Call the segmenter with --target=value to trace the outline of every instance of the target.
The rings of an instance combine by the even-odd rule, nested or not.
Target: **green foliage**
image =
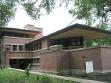
[[[77,17],[77,19],[81,19],[85,20],[87,25],[92,26],[94,23],[95,25],[95,27],[105,30],[108,29],[110,29],[111,23],[110,24],[111,20],[110,22],[111,14],[111,0],[75,0],[73,1],[74,3],[74,7],[69,11],[72,15]],[[111,38],[103,38],[105,39],[101,39],[93,40],[85,41],[85,45],[88,46],[96,46],[107,45],[111,45],[110,40],[111,42]]]
[[[25,10],[29,16],[30,15],[33,19],[35,19],[39,18],[41,14],[40,13],[40,7],[36,8],[34,4],[35,3],[29,2],[28,3],[24,3],[23,5]]]
[[[86,20],[86,24],[90,25],[90,26],[95,23],[97,23],[97,25],[95,25],[99,28],[103,28],[104,27],[105,29],[109,27],[110,23],[111,11],[111,0],[75,0],[73,1],[74,3],[74,7],[68,12],[71,13],[73,16],[77,16],[78,19],[85,19]],[[103,26],[105,25],[105,27]]]
[[[55,5],[55,0],[41,0],[41,2],[39,3],[40,0],[1,0],[0,3],[0,26],[4,26],[5,25],[13,18],[14,18],[16,11],[16,10],[19,5],[23,6],[24,9],[27,13],[29,15],[33,18],[31,19],[37,19],[42,15],[41,11],[42,13],[43,9],[45,9],[47,14],[49,14],[51,12]]]
[[[36,19],[37,21],[38,17],[39,19],[41,15],[45,13],[48,14],[56,7],[54,6],[58,7],[58,5],[61,6],[65,3],[66,5],[67,6],[71,0],[1,0],[0,3],[0,19],[1,17],[0,22],[0,26],[3,26],[7,24],[10,20],[10,19],[14,18],[15,14],[16,14],[16,10],[18,6],[22,6],[23,8],[32,19]]]
[[[15,9],[15,5],[13,1],[14,0],[1,0],[0,3],[0,26],[2,26],[6,24],[7,24],[7,21],[8,23],[10,19],[14,17],[16,8]]]
[[[24,73],[16,71],[5,69],[4,70],[0,70],[0,83],[76,83],[78,82],[67,81],[54,78],[50,77],[46,75],[35,75],[29,74],[31,75],[27,77]]]
[[[108,13],[111,13],[111,0],[75,0],[75,4],[74,4],[76,7],[75,11],[77,14],[79,18],[88,18],[93,14],[98,17],[106,17],[110,14]]]
[[[87,48],[88,47],[101,46],[110,46],[111,44],[111,37],[107,37],[105,38],[93,40],[88,40],[84,42],[84,44]]]
[[[31,65],[30,63],[25,70],[25,73],[27,77],[30,75]]]
[[[36,19],[36,21],[39,17],[40,19],[40,16],[44,14],[44,11],[47,15],[48,14],[51,12],[52,12],[52,11],[55,7],[55,5],[56,7],[58,2],[60,2],[58,3],[62,5],[65,3],[67,5],[70,3],[68,2],[72,0],[39,0],[41,1],[37,0],[33,1],[31,0],[25,1],[23,0],[21,4],[22,4],[23,7],[27,13],[29,15],[33,18],[31,19]],[[21,2],[20,0],[19,2]],[[60,5],[59,5],[59,6],[60,6]]]
[[[52,12],[52,10],[55,6],[55,1],[53,0],[42,0],[41,4],[39,5],[46,10],[47,14],[51,13],[50,12],[51,10]]]
[[[40,16],[44,13],[44,9],[48,15],[55,7],[56,7],[64,5],[64,2],[66,6],[70,3],[74,3],[74,5],[73,9],[69,10],[71,11],[69,12],[75,16],[77,16],[77,18],[82,19],[86,19],[86,23],[89,25],[90,25],[98,20],[99,20],[99,25],[105,26],[101,24],[107,24],[107,23],[110,19],[107,18],[111,17],[111,0],[1,0],[0,3],[0,26],[7,24],[10,20],[11,19],[14,17],[15,13],[15,11],[18,6],[19,5],[23,6],[24,9],[27,13],[29,15],[33,18],[31,19],[36,19],[40,18]]]
[[[1,71],[2,70],[5,69],[5,66],[0,66]]]

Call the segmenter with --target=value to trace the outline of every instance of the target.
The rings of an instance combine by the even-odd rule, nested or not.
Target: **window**
[[[17,45],[13,45],[13,51],[17,51]]]
[[[23,51],[24,50],[22,45],[19,45],[19,51]]]
[[[40,63],[40,58],[37,58],[37,63]]]
[[[36,50],[38,50],[38,44],[37,42],[35,48],[36,46]]]
[[[34,63],[40,63],[40,58],[34,58]]]
[[[40,40],[39,44],[38,49],[41,49],[42,48],[42,44]]]

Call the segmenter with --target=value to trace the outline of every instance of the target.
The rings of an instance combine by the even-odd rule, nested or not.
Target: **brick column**
[[[49,50],[47,49],[41,51],[40,60],[40,69],[45,72],[58,73],[63,72],[61,71],[65,71],[69,69],[69,59],[68,52],[64,51],[62,48],[62,46],[58,45],[50,47],[49,46]]]

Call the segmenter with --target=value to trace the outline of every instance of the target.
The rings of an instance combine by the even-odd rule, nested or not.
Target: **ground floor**
[[[65,50],[61,49],[60,51],[59,47],[60,48],[59,46],[57,51],[57,46],[55,51],[55,49],[54,46],[52,49],[54,50],[43,50],[45,51],[41,53],[40,62],[40,67],[41,71],[52,72],[59,73],[57,72],[64,73],[73,73],[82,72],[86,72],[87,67],[86,67],[87,65],[86,64],[90,62],[91,62],[91,65],[89,67],[90,69],[92,64],[93,68],[91,71],[96,72],[111,72],[111,47],[99,47],[81,48],[69,50]]]
[[[81,48],[69,50],[64,50],[61,45],[56,45],[47,49],[43,49],[31,52],[25,54],[25,51],[24,53],[20,52],[10,52],[6,53],[5,64],[8,65],[13,68],[24,69],[29,65],[27,64],[32,64],[32,69],[36,71],[46,72],[57,73],[73,73],[82,72],[86,72],[87,64],[85,64],[91,62],[90,68],[91,66],[92,68],[92,72],[111,72],[111,47],[99,47]],[[17,56],[18,54],[18,58]]]

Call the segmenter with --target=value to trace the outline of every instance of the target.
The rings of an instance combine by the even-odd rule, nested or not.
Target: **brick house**
[[[64,73],[71,73],[76,72],[85,71],[85,62],[91,61],[93,62],[94,72],[111,72],[111,47],[109,46],[105,46],[89,47],[85,47],[84,45],[84,41],[87,40],[100,39],[98,38],[110,37],[111,35],[111,31],[102,30],[97,28],[90,27],[85,25],[75,24],[67,27],[63,29],[49,35],[45,36],[43,36],[43,32],[42,28],[38,28],[28,24],[28,25],[25,26],[24,29],[9,28],[3,28],[1,32],[0,52],[0,63],[1,65],[10,67],[24,69],[26,68],[28,64],[32,64],[32,69],[36,71],[48,72],[57,73],[63,72]]]

